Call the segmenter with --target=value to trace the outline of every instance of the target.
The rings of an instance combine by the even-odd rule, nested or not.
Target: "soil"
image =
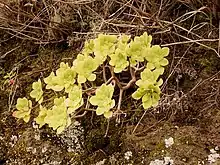
[[[0,104],[0,164],[7,165],[89,165],[127,165],[131,164],[142,165],[149,165],[151,161],[158,159],[162,160],[166,157],[170,157],[176,165],[190,165],[209,164],[208,159],[211,149],[215,149],[219,154],[220,140],[220,108],[219,104],[220,74],[220,59],[217,53],[219,47],[218,42],[218,20],[215,11],[209,1],[175,1],[160,4],[159,1],[142,2],[138,1],[119,1],[96,1],[97,7],[94,3],[80,4],[79,15],[75,11],[73,19],[78,19],[77,26],[67,33],[56,35],[54,40],[45,44],[11,34],[7,29],[0,28]],[[163,75],[164,83],[162,87],[162,93],[159,105],[155,108],[144,111],[130,96],[131,91],[126,91],[121,109],[127,114],[120,116],[120,123],[116,123],[115,119],[110,120],[108,130],[108,120],[91,112],[73,122],[62,134],[58,135],[53,130],[46,126],[39,129],[34,123],[33,117],[37,115],[33,113],[30,122],[26,123],[13,117],[11,113],[15,110],[16,98],[28,96],[33,82],[45,77],[58,68],[60,62],[71,62],[81,50],[85,39],[92,38],[99,32],[118,33],[127,33],[133,36],[141,34],[146,31],[153,36],[153,44],[159,44],[170,48],[168,59],[170,63],[166,68],[165,74]],[[166,149],[164,140],[170,137],[174,138],[174,144]],[[212,164],[220,165],[220,157]],[[192,15],[188,12],[202,11]],[[53,98],[53,94],[48,93],[48,98]],[[114,20],[109,20],[115,12]],[[102,22],[102,16],[108,23]],[[128,152],[133,153],[126,158]],[[157,16],[159,8],[161,13]]]

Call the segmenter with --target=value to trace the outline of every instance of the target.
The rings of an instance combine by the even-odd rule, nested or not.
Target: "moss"
[[[167,152],[167,150],[166,150],[164,142],[160,141],[162,142],[158,142],[156,145],[154,150],[150,151],[149,156],[150,159],[152,159],[161,155],[162,151],[164,151],[163,155],[164,154],[168,153]]]
[[[86,133],[86,138],[85,142],[87,151],[90,153],[100,149],[104,150],[106,153],[111,154],[116,151],[119,150],[119,147],[118,147],[121,141],[121,136],[122,130],[120,130],[116,127],[115,127],[114,123],[111,123],[109,126],[109,130],[106,137],[105,137],[107,126],[106,120],[104,120],[106,122],[101,122],[102,120],[101,121],[100,119],[101,125],[100,124],[99,128],[95,128],[90,130]]]
[[[199,59],[199,62],[200,64],[203,68],[203,73],[207,74],[208,75],[213,73],[217,71],[219,71],[220,67],[220,60],[218,56],[215,54],[211,53],[209,54],[208,54],[205,56]]]
[[[108,137],[104,137],[104,135],[105,135],[103,131],[99,129],[94,129],[90,131],[86,136],[86,141],[85,139],[86,147],[87,151],[90,153],[96,151],[96,150],[105,148],[109,143],[109,139]]]

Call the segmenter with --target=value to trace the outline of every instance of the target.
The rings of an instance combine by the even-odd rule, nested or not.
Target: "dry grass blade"
[[[193,40],[188,39],[188,41],[174,42],[175,43],[162,44],[161,46],[165,47],[170,46],[184,44],[194,43],[203,42],[216,42],[220,40],[218,39],[207,39]],[[207,48],[210,49],[212,50],[212,48]]]
[[[79,5],[88,4],[96,1],[98,0],[69,0],[65,1],[61,0],[54,0],[52,1],[66,4],[72,4]]]
[[[218,57],[220,57],[219,53],[213,48],[210,47],[197,41],[195,41],[195,43],[204,47],[215,52],[216,53]],[[173,34],[177,34],[175,35],[179,36],[189,41],[193,42],[193,40],[191,39],[176,33]],[[217,41],[220,39],[216,39]]]

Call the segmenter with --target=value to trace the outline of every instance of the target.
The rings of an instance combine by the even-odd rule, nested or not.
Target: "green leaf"
[[[162,47],[162,53],[164,57],[168,56],[169,52],[169,48],[168,47],[164,47],[163,49]]]
[[[113,114],[113,112],[112,111],[108,111],[104,113],[104,117],[107,118],[111,118]]]
[[[156,68],[160,68],[160,67],[168,65],[168,60],[163,57],[166,57],[169,53],[169,48],[166,47],[162,48],[158,45],[155,45],[150,48],[146,48],[143,52],[145,58],[148,62],[149,63],[153,64]]]
[[[33,83],[32,86],[33,90],[31,91],[30,96],[36,100],[39,104],[41,104],[43,100],[43,93],[41,80],[39,79],[38,81]]]
[[[153,71],[158,73],[155,74],[159,75],[162,75],[164,72],[164,68],[162,67],[160,67],[156,69]]]
[[[154,68],[155,70],[155,67],[153,63],[148,62],[147,65],[147,69],[153,70]]]
[[[131,36],[129,35],[122,34],[124,35],[120,36],[119,41],[119,43],[123,43],[122,44],[126,43],[126,45],[129,40],[130,40]]]
[[[142,97],[142,101],[145,102],[149,100],[151,100],[151,94],[149,93],[147,93]]]
[[[110,108],[113,108],[115,105],[115,100],[111,100],[110,104]]]
[[[32,102],[26,98],[25,97],[23,98],[19,98],[17,99],[17,103],[16,105],[17,111],[13,112],[13,116],[17,118],[22,119],[27,123],[29,121],[30,117],[31,110],[32,106]]]
[[[93,73],[98,67],[98,63],[97,63],[96,59],[92,58],[91,56],[79,54],[77,57],[78,58],[74,60],[73,64],[73,68],[76,72],[78,74],[78,78],[77,79],[78,83],[85,83],[87,79],[90,81],[94,81],[96,77],[95,76]]]
[[[23,119],[27,124],[30,119],[30,115],[26,115],[28,116],[24,116]]]
[[[160,62],[161,67],[162,66],[165,66],[169,64],[169,61],[167,59],[163,58]]]
[[[153,93],[152,96],[152,106],[155,107],[157,106],[159,102],[160,96],[158,93]]]
[[[84,101],[83,103],[82,93],[82,89],[78,86],[75,85],[69,93],[68,96],[70,97],[65,100],[65,104],[68,108],[67,113],[70,114],[74,112],[76,111],[74,110],[76,110],[83,105]]]
[[[47,84],[46,89],[51,89],[55,91],[61,91],[65,88],[66,88],[65,91],[67,92],[69,87],[75,83],[76,72],[74,70],[72,66],[71,69],[67,63],[60,62],[60,68],[56,70],[56,75],[52,72],[48,77],[44,79],[44,82]]]
[[[142,88],[138,88],[138,90],[132,94],[132,98],[135,98],[133,99],[138,100],[143,97],[143,96],[146,92],[146,90]]]
[[[127,50],[128,49],[128,45],[127,41],[128,41],[130,37],[125,35],[123,35],[119,40],[116,46],[117,46],[117,47],[114,53],[113,53],[109,55],[111,59],[109,63],[110,65],[115,67],[114,70],[115,74],[116,73],[122,72],[125,68],[129,66]]]
[[[156,84],[157,86],[161,86],[163,83],[163,79],[161,77],[158,82]]]
[[[90,103],[95,106],[99,105],[100,99],[100,98],[93,96],[89,99],[89,101]],[[101,101],[102,101],[102,100],[101,99]]]
[[[81,84],[86,82],[86,78],[82,75],[78,75],[77,82]]]
[[[57,134],[58,134],[62,133],[65,129],[65,126],[61,125],[63,126],[58,127],[57,130]]]
[[[129,66],[129,62],[127,60],[127,56],[126,52],[121,50],[117,49],[114,55],[113,53],[110,57],[112,58],[111,59],[109,63],[110,65],[115,67],[114,70],[115,73],[118,73],[122,71],[127,67]]]
[[[146,109],[147,109],[158,104],[160,98],[160,94],[161,92],[159,86],[161,86],[163,82],[163,80],[158,77],[160,76],[162,70],[159,68],[152,70],[148,67],[142,72],[141,73],[141,79],[136,82],[136,85],[140,87],[132,94],[132,97],[137,100],[141,99],[142,97],[142,104],[145,110]],[[159,79],[159,81],[157,80]]]
[[[109,112],[111,108],[113,108],[115,105],[115,100],[112,99],[113,94],[114,90],[114,87],[111,85],[102,84],[101,87],[99,87],[96,91],[96,92],[95,96],[92,96],[89,100],[90,103],[95,106],[98,106],[97,110],[96,108],[96,113],[97,115],[101,115],[105,113],[106,112]],[[108,116],[109,113],[107,113]]]
[[[35,118],[36,123],[39,124],[39,128],[40,128],[44,125],[46,124],[44,120],[47,115],[47,112],[48,110],[40,105],[40,109],[38,117]]]
[[[98,38],[94,39],[94,50],[95,58],[99,64],[100,65],[106,60],[107,56],[112,54],[114,53],[117,39],[117,36],[115,35],[110,35],[100,34],[99,33]]]
[[[86,41],[84,47],[84,49],[82,51],[83,54],[88,55],[93,53],[94,51],[94,41],[92,40],[88,40],[90,41]]]
[[[148,52],[146,52],[151,45],[152,38],[153,37],[149,35],[145,32],[142,36],[138,37],[137,35],[129,44],[129,46],[126,51],[127,51],[127,53],[130,58],[130,62],[131,66],[135,66],[138,62],[144,62],[145,57]]]
[[[104,107],[98,107],[96,110],[96,114],[98,115],[102,115],[103,114],[107,111],[110,111]]]
[[[54,101],[54,107],[53,105],[52,110],[48,110],[47,113],[46,117],[44,118],[44,122],[49,125],[49,127],[53,128],[53,130],[57,130],[57,134],[61,133],[67,126],[68,124],[69,126],[70,119],[69,115],[67,113],[67,107],[65,103],[65,97],[61,97],[59,98],[55,98]]]
[[[143,101],[143,106],[145,110],[151,107],[152,105],[152,99],[150,99],[148,100],[144,102]]]
[[[152,36],[147,34],[147,32],[144,32],[142,36],[141,35],[139,40],[143,43],[143,45],[146,47],[150,47],[151,46]]]
[[[91,74],[88,78],[89,81],[95,81],[96,77],[96,75],[95,74]]]

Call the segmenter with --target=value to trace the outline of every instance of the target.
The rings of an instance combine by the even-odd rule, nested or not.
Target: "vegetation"
[[[215,0],[150,0],[146,1],[136,0],[52,0],[48,1],[26,0],[6,0],[0,2],[0,129],[0,164],[6,165],[23,164],[43,164],[106,165],[135,164],[139,165],[160,164],[191,165],[198,164],[220,164],[219,135],[220,120],[219,99],[220,70],[219,39],[219,3]]]
[[[69,66],[68,63],[61,63],[60,68],[56,70],[56,75],[53,71],[47,78],[43,79],[46,84],[46,89],[51,89],[57,92],[62,92],[64,88],[65,90],[61,97],[55,97],[53,107],[49,107],[45,104],[42,108],[43,94],[42,85],[40,80],[32,84],[33,91],[29,95],[39,103],[39,115],[35,120],[41,127],[45,124],[47,124],[59,133],[60,133],[71,124],[70,115],[77,116],[73,114],[85,103],[87,104],[83,107],[85,111],[89,109],[89,103],[99,107],[95,110],[97,115],[103,115],[107,118],[118,115],[123,99],[123,91],[131,88],[134,82],[139,87],[132,97],[137,100],[142,99],[142,104],[145,110],[153,106],[153,107],[157,106],[160,98],[160,87],[163,83],[163,79],[158,80],[160,76],[164,73],[164,66],[168,65],[168,61],[164,58],[168,55],[170,49],[151,45],[152,37],[145,32],[142,36],[133,38],[134,40],[130,39],[130,36],[124,35],[118,37],[115,35],[108,35],[100,34],[96,39],[87,41],[81,55],[80,53],[73,62],[73,66]],[[122,84],[115,74],[125,71],[130,71],[131,79],[127,84],[123,85]],[[93,83],[97,76],[93,73],[101,66],[103,66],[103,78],[104,82],[100,87]],[[28,111],[27,116],[14,115],[15,117],[24,119],[27,123],[30,117],[30,109],[19,107],[21,98],[19,98],[16,107],[20,110]],[[119,89],[118,107],[116,111],[112,111],[115,105],[115,100],[112,99],[116,85]],[[107,81],[104,73],[109,68],[111,72],[111,76]],[[136,82],[136,73],[141,70],[141,79]],[[83,97],[86,93],[88,97],[84,98]],[[95,96],[89,96],[95,92]]]

